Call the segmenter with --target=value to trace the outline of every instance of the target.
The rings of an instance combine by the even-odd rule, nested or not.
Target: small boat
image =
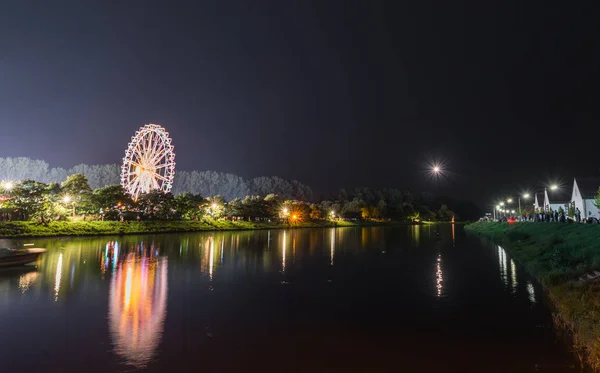
[[[46,251],[46,249],[40,248],[17,249],[7,248],[0,248],[0,267],[5,267],[20,266],[36,261],[40,255]]]

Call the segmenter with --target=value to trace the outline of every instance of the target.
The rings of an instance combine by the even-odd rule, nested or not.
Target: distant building
[[[600,178],[575,178],[573,186],[571,201],[581,212],[581,217],[586,218],[591,217],[600,218],[599,208],[594,205],[595,197],[597,194],[600,187]]]
[[[558,211],[560,207],[566,212],[568,211],[568,207],[571,202],[567,194],[561,190],[551,191],[552,198],[550,201],[549,195],[547,190],[545,190],[544,195],[544,211],[549,209],[553,211]]]

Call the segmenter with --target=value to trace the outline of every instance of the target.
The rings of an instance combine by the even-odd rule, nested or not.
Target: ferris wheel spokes
[[[148,124],[140,128],[132,138],[124,157],[123,162],[121,176],[121,183],[126,191],[136,199],[143,193],[147,193],[153,190],[159,190],[166,192],[171,190],[174,177],[175,165],[175,159],[174,148],[168,135],[164,128],[160,126],[152,124]]]

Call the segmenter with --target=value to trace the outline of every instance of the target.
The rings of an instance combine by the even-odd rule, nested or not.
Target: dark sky
[[[44,159],[53,166],[70,167],[79,163],[118,163],[131,136],[139,126],[149,122],[162,124],[169,130],[176,148],[178,169],[228,171],[245,177],[272,175],[298,179],[320,192],[355,186],[422,188],[485,202],[497,195],[559,179],[568,184],[573,176],[599,176],[600,170],[598,143],[600,65],[599,1],[474,1],[467,5],[449,1],[212,1],[48,1],[0,0],[0,157],[21,156]],[[432,158],[445,161],[449,179],[437,186],[423,171]]]

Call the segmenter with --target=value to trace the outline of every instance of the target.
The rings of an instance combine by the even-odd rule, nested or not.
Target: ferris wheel
[[[140,194],[149,192],[152,190],[160,190],[166,193],[171,190],[175,172],[175,160],[174,147],[171,143],[168,132],[161,126],[154,124],[147,124],[139,129],[132,138],[125,153],[121,170],[121,185],[136,201]]]

